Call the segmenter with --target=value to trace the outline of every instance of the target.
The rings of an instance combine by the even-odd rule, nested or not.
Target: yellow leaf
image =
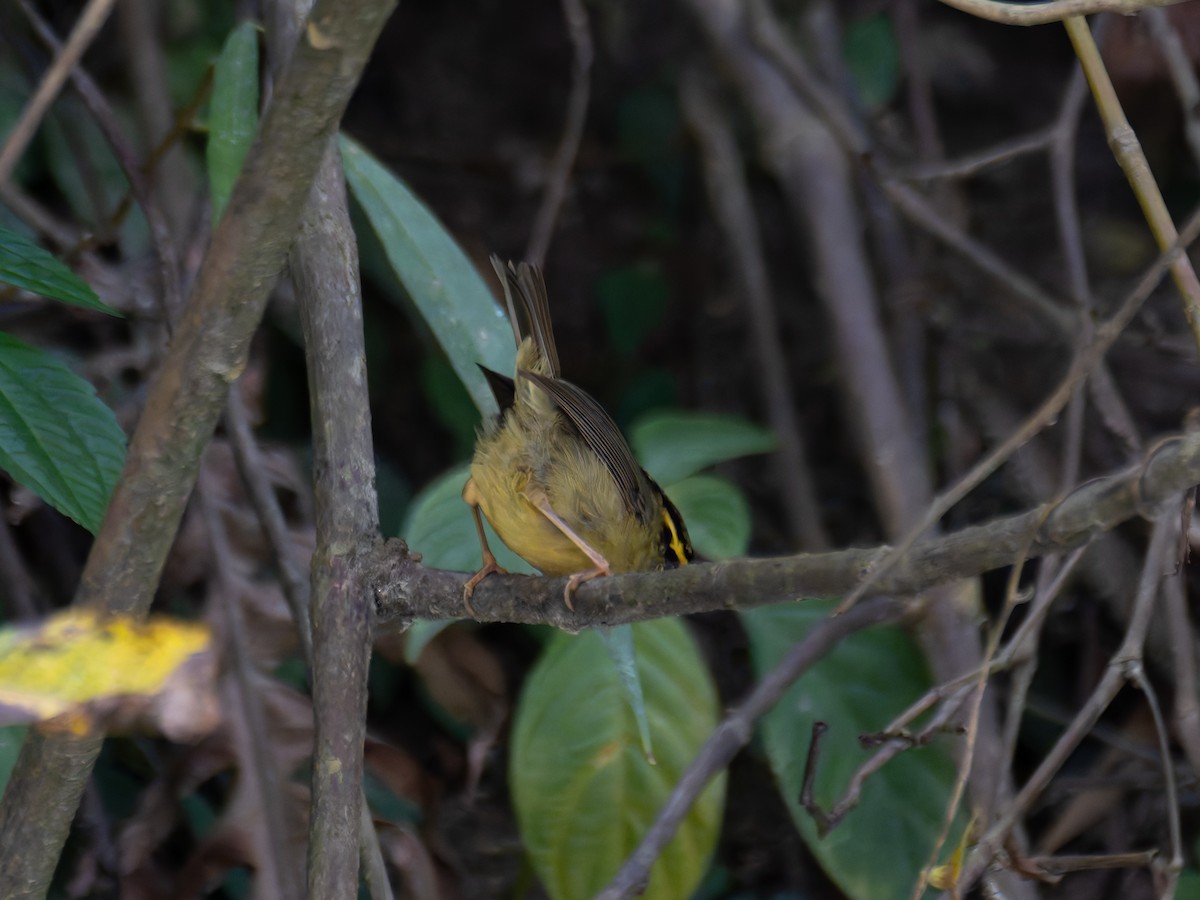
[[[140,712],[152,705],[127,703],[127,698],[152,698],[163,691],[183,664],[208,651],[212,638],[204,625],[158,617],[143,622],[127,616],[104,617],[88,609],[70,609],[54,616],[36,626],[0,629],[0,721],[52,721],[52,728],[78,734],[88,731],[97,718],[127,717],[131,709]],[[191,665],[188,672],[197,679],[205,680],[212,667]]]
[[[960,840],[947,863],[929,868],[925,874],[925,880],[933,888],[943,891],[950,891],[954,899],[959,897],[958,883],[961,877],[966,850],[974,830],[975,819],[973,816],[970,823],[964,831]]]

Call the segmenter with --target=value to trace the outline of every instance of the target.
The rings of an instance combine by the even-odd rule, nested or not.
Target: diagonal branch
[[[874,568],[893,552],[888,546],[774,558],[742,559],[707,565],[691,565],[669,572],[616,575],[583,583],[578,590],[574,612],[561,603],[564,580],[521,576],[491,576],[480,584],[472,600],[477,620],[549,624],[572,632],[596,625],[612,625],[662,616],[754,607],[804,598],[845,594],[869,581],[874,594],[915,594],[937,585],[1012,564],[1028,548],[1028,558],[1067,551],[1085,544],[1124,521],[1148,513],[1200,480],[1200,434],[1187,434],[1163,440],[1136,466],[1085,484],[1061,501],[935,538],[918,541],[879,578]],[[468,575],[425,568],[391,543],[366,562],[365,583],[374,590],[378,627],[385,632],[404,628],[415,618],[445,619],[463,616],[462,589]]]
[[[204,263],[165,362],[149,392],[143,415],[131,440],[125,468],[87,562],[76,601],[111,611],[144,613],[151,602],[166,557],[197,475],[200,456],[220,415],[230,387],[246,363],[251,338],[261,318],[270,287],[283,266],[315,173],[376,38],[393,6],[392,0],[324,0],[316,5],[265,116],[259,134]],[[26,743],[0,806],[0,884],[16,887],[9,895],[44,895],[101,740],[97,735],[78,740],[36,737]]]

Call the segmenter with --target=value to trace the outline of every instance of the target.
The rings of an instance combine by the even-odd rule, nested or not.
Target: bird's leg
[[[544,491],[539,488],[529,488],[522,495],[553,524],[582,552],[593,562],[595,568],[574,574],[569,579],[564,592],[564,600],[568,609],[573,611],[572,597],[580,584],[592,578],[611,575],[608,561],[573,530],[552,507]]]
[[[470,603],[470,599],[477,585],[489,574],[508,574],[507,570],[499,565],[488,544],[483,524],[479,503],[479,494],[473,480],[469,478],[463,489],[462,495],[465,502],[470,506],[481,548],[483,565],[464,585],[463,602],[468,615],[474,619],[475,613]]]

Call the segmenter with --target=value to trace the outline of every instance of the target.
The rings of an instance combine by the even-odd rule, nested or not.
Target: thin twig
[[[1062,20],[1074,16],[1081,16],[1104,12],[1112,12],[1129,15],[1150,7],[1172,5],[1183,0],[1051,0],[1037,3],[1015,4],[1005,0],[941,0],[947,5],[980,18],[1004,24],[1028,26],[1044,24]]]
[[[1146,8],[1139,16],[1157,45],[1164,64],[1175,88],[1184,122],[1185,135],[1194,163],[1200,165],[1200,82],[1179,33],[1164,10],[1156,8]]]
[[[567,28],[573,51],[570,92],[563,134],[547,175],[547,188],[533,224],[525,258],[540,266],[544,261],[565,196],[586,120],[590,94],[590,72],[593,60],[593,48],[587,12],[582,0],[561,0]]]
[[[312,631],[310,613],[310,584],[306,573],[295,557],[282,511],[275,493],[266,475],[260,450],[254,437],[240,393],[236,390],[230,392],[225,411],[225,421],[239,473],[245,485],[277,566],[284,595],[297,630],[304,661],[311,673],[312,661]]]
[[[1177,241],[1178,233],[1137,137],[1127,120],[1093,37],[1084,19],[1072,17],[1064,20],[1064,25],[1089,82],[1113,153],[1131,186],[1160,250],[1165,250]],[[1200,348],[1200,282],[1187,255],[1183,253],[1171,263],[1171,273],[1181,296],[1184,314],[1196,342]]]
[[[75,226],[60,219],[34,199],[10,183],[0,183],[0,202],[7,206],[15,215],[62,250],[71,251],[81,243],[83,238]]]
[[[644,889],[651,867],[673,835],[695,800],[714,776],[725,768],[737,752],[748,743],[754,732],[754,723],[773,707],[792,684],[806,671],[849,635],[868,627],[895,620],[903,613],[903,605],[893,600],[879,598],[863,604],[846,617],[826,619],[790,649],[782,661],[763,678],[742,704],[730,713],[714,731],[678,781],[656,819],[635,850],[606,888],[597,895],[597,900],[615,900],[634,896]]]
[[[950,160],[923,161],[912,164],[895,166],[890,169],[891,176],[899,179],[917,181],[932,181],[942,179],[957,179],[971,177],[987,169],[1033,153],[1044,152],[1051,143],[1056,127],[1051,125],[1017,137],[1007,139],[980,150]]]
[[[146,176],[133,148],[129,143],[102,91],[81,67],[75,66],[70,73],[72,84],[107,140],[146,218],[155,255],[159,263],[164,318],[169,322],[179,314],[182,303],[179,261],[174,240],[165,215],[160,206],[150,179]],[[19,0],[22,10],[46,45],[54,52],[60,53],[60,44],[54,32],[28,0]]]
[[[166,53],[167,44],[160,39],[161,19],[169,14],[167,6],[155,0],[123,0],[115,19],[127,54],[132,91],[138,110],[144,146],[154,148],[177,128],[170,95]],[[147,160],[146,171],[151,177],[152,192],[159,198],[170,233],[178,240],[183,234],[189,210],[197,195],[195,188],[190,191],[182,189],[184,185],[194,184],[183,147],[173,140],[167,146],[171,149],[155,159]]]
[[[701,147],[707,191],[718,223],[730,248],[736,271],[744,292],[753,341],[753,357],[756,362],[768,418],[780,445],[775,457],[785,512],[790,522],[791,533],[805,550],[822,550],[831,546],[822,522],[787,367],[780,328],[758,228],[735,140],[708,88],[703,83],[698,72],[693,70],[683,78],[681,93],[684,111]]]
[[[911,547],[914,541],[995,470],[1022,445],[1057,417],[1084,376],[1096,365],[1132,319],[1159,280],[1166,266],[1183,253],[1182,249],[1200,236],[1200,211],[1193,213],[1178,241],[1154,263],[1113,315],[1096,330],[1095,339],[1074,357],[1068,371],[1055,389],[1031,415],[1005,440],[982,459],[931,504],[919,524],[911,530],[891,554],[897,561]],[[871,588],[868,582],[855,589],[843,602],[839,609],[845,611]],[[891,560],[883,560],[876,571],[881,574],[892,566]]]
[[[116,0],[89,0],[61,51],[57,56],[23,110],[0,151],[0,184],[6,183],[21,156],[32,139],[47,110],[106,20]]]
[[[1150,867],[1158,855],[1158,850],[1148,850],[1100,855],[1077,855],[1035,856],[1027,857],[1022,860],[1023,865],[1045,875],[1054,876],[1083,871]]]
[[[287,842],[289,817],[284,810],[284,778],[269,751],[272,743],[249,649],[241,606],[241,589],[231,573],[233,565],[227,532],[216,505],[211,476],[202,469],[197,492],[199,509],[203,518],[215,565],[212,582],[211,596],[224,623],[225,660],[233,674],[228,699],[233,707],[228,713],[237,717],[239,723],[233,727],[234,739],[243,764],[240,774],[261,813],[256,825],[257,845],[261,853],[258,889],[265,895],[285,899],[301,896],[300,873]]]
[[[966,891],[980,877],[1018,820],[1042,793],[1053,777],[1089,731],[1129,677],[1133,667],[1140,667],[1143,645],[1164,574],[1168,569],[1165,564],[1174,543],[1177,520],[1173,509],[1159,515],[1152,533],[1129,625],[1121,645],[1111,658],[1107,669],[1089,698],[1022,788],[979,841],[962,875],[959,886]]]
[[[1165,787],[1163,799],[1168,825],[1171,854],[1165,865],[1170,884],[1165,896],[1171,896],[1174,891],[1174,885],[1183,866],[1183,857],[1179,799],[1175,779],[1175,772],[1170,745],[1170,737],[1157,695],[1141,664],[1130,667],[1129,679],[1144,695],[1153,717],[1159,749]]]

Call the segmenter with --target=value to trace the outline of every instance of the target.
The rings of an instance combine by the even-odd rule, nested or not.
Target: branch
[[[1064,25],[1090,85],[1113,154],[1130,184],[1160,250],[1166,250],[1178,240],[1178,233],[1140,143],[1125,115],[1085,19],[1072,17],[1065,20]],[[1200,346],[1200,282],[1187,255],[1180,255],[1171,263],[1171,273],[1181,296],[1184,314],[1196,342]]]
[[[785,657],[756,687],[741,705],[726,716],[679,779],[651,828],[608,886],[597,896],[597,900],[621,900],[643,893],[651,868],[670,840],[693,803],[714,775],[724,769],[753,736],[755,722],[769,711],[791,685],[849,635],[868,627],[895,620],[902,612],[902,605],[883,599],[861,605],[844,616],[826,619],[790,649]]]
[[[1150,7],[1172,5],[1183,0],[1053,0],[1041,3],[1019,4],[1006,0],[941,0],[947,5],[980,18],[1003,24],[1028,26],[1051,23],[1075,16],[1081,16],[1104,12],[1113,12],[1128,15]]]
[[[357,896],[360,838],[368,839],[366,860],[382,865],[373,831],[360,836],[364,807],[362,783],[367,697],[367,672],[371,649],[369,603],[351,561],[356,548],[370,545],[379,532],[357,254],[347,208],[340,156],[332,139],[291,259],[304,334],[314,435],[313,458],[317,542],[312,561],[313,693],[316,722],[313,770],[313,797],[308,858],[309,888],[313,899]],[[376,898],[388,887],[385,875],[373,885]]]
[[[96,36],[110,13],[114,0],[90,0],[80,16],[66,44],[44,76],[33,97],[29,100],[0,150],[0,185],[6,182],[34,135],[43,117],[77,63]]]
[[[874,594],[916,594],[937,585],[1012,564],[1028,549],[1028,558],[1067,551],[1082,545],[1128,519],[1148,513],[1200,481],[1200,434],[1186,434],[1162,440],[1138,465],[1085,484],[1060,502],[918,542],[885,573],[875,579],[873,567],[892,552],[888,546],[773,558],[743,559],[711,564],[697,564],[662,573],[632,573],[591,580],[579,586],[574,612],[561,603],[565,579],[531,578],[527,576],[490,576],[477,587],[472,603],[478,620],[549,624],[572,632],[596,625],[613,625],[663,616],[749,608],[805,598],[846,594],[870,579]],[[425,568],[392,541],[366,560],[365,584],[374,591],[378,626],[382,633],[402,630],[415,618],[445,619],[464,616],[462,587],[469,575]]]
[[[154,595],[162,567],[197,475],[200,457],[224,405],[231,384],[246,364],[251,338],[261,318],[270,288],[283,266],[315,174],[371,48],[394,3],[389,0],[321,1],[312,14],[275,94],[204,263],[166,359],[147,396],[145,409],[130,443],[125,467],[88,560],[75,601],[112,612],[145,613]],[[0,884],[37,896],[45,893],[101,739],[94,735],[78,740],[35,737],[26,743],[0,806]]]

